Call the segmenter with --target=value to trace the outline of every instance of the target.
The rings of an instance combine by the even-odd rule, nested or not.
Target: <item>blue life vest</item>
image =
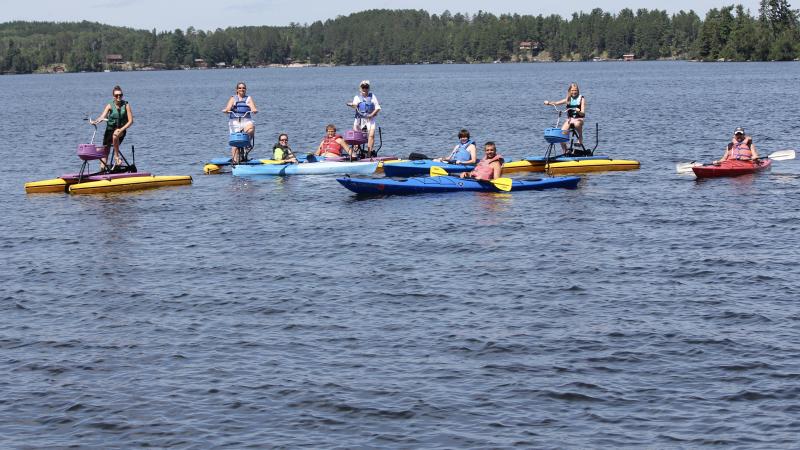
[[[238,95],[233,97],[235,102],[229,114],[229,119],[236,119],[243,116],[246,113],[251,111],[251,109],[247,103],[249,96],[245,96],[243,99],[239,100]]]
[[[577,117],[576,113],[580,111],[581,103],[583,96],[579,94],[577,98],[569,97],[567,104],[567,113],[568,117]]]
[[[360,95],[359,94],[360,101],[357,106],[356,111],[356,117],[366,117],[370,114],[375,110],[375,106],[372,100],[372,93],[370,92],[366,98]]]
[[[472,156],[468,150],[468,146],[476,144],[473,140],[469,139],[466,143],[459,143],[458,147],[453,151],[448,159],[451,161],[459,161],[463,162],[472,160]]]

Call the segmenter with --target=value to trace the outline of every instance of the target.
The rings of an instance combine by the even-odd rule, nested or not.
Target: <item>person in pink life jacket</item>
[[[489,141],[484,144],[485,157],[478,162],[474,170],[460,174],[461,179],[469,177],[475,179],[488,181],[494,179],[500,178],[502,174],[503,157],[497,153],[495,142]]]
[[[751,137],[747,135],[742,127],[738,127],[734,130],[734,134],[730,143],[728,143],[726,150],[723,156],[720,160],[714,162],[714,164],[718,164],[723,161],[730,160],[737,160],[752,161],[758,159],[758,153]]]

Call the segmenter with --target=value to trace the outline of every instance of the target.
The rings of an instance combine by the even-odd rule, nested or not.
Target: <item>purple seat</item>
[[[350,145],[359,145],[364,144],[368,142],[368,134],[361,131],[355,130],[345,130],[344,140]]]
[[[78,157],[84,161],[101,159],[107,157],[109,152],[109,148],[102,146],[97,146],[93,144],[79,144],[78,146],[77,153]]]

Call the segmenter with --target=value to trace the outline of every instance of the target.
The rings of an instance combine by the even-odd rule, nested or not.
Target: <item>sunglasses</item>
[[[288,142],[288,139],[284,138],[278,140],[281,142]]]
[[[117,94],[113,94],[113,97],[119,97],[119,98],[123,97],[123,94],[121,93]]]

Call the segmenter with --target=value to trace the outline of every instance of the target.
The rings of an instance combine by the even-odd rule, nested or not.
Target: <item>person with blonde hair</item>
[[[583,149],[583,138],[582,131],[586,115],[586,98],[580,94],[580,90],[577,83],[572,82],[568,88],[567,95],[564,99],[553,102],[545,100],[544,104],[553,106],[566,105],[567,118],[562,125],[562,130],[567,131],[573,126],[577,134],[579,144]],[[567,147],[566,143],[561,143],[563,153],[567,154]]]

